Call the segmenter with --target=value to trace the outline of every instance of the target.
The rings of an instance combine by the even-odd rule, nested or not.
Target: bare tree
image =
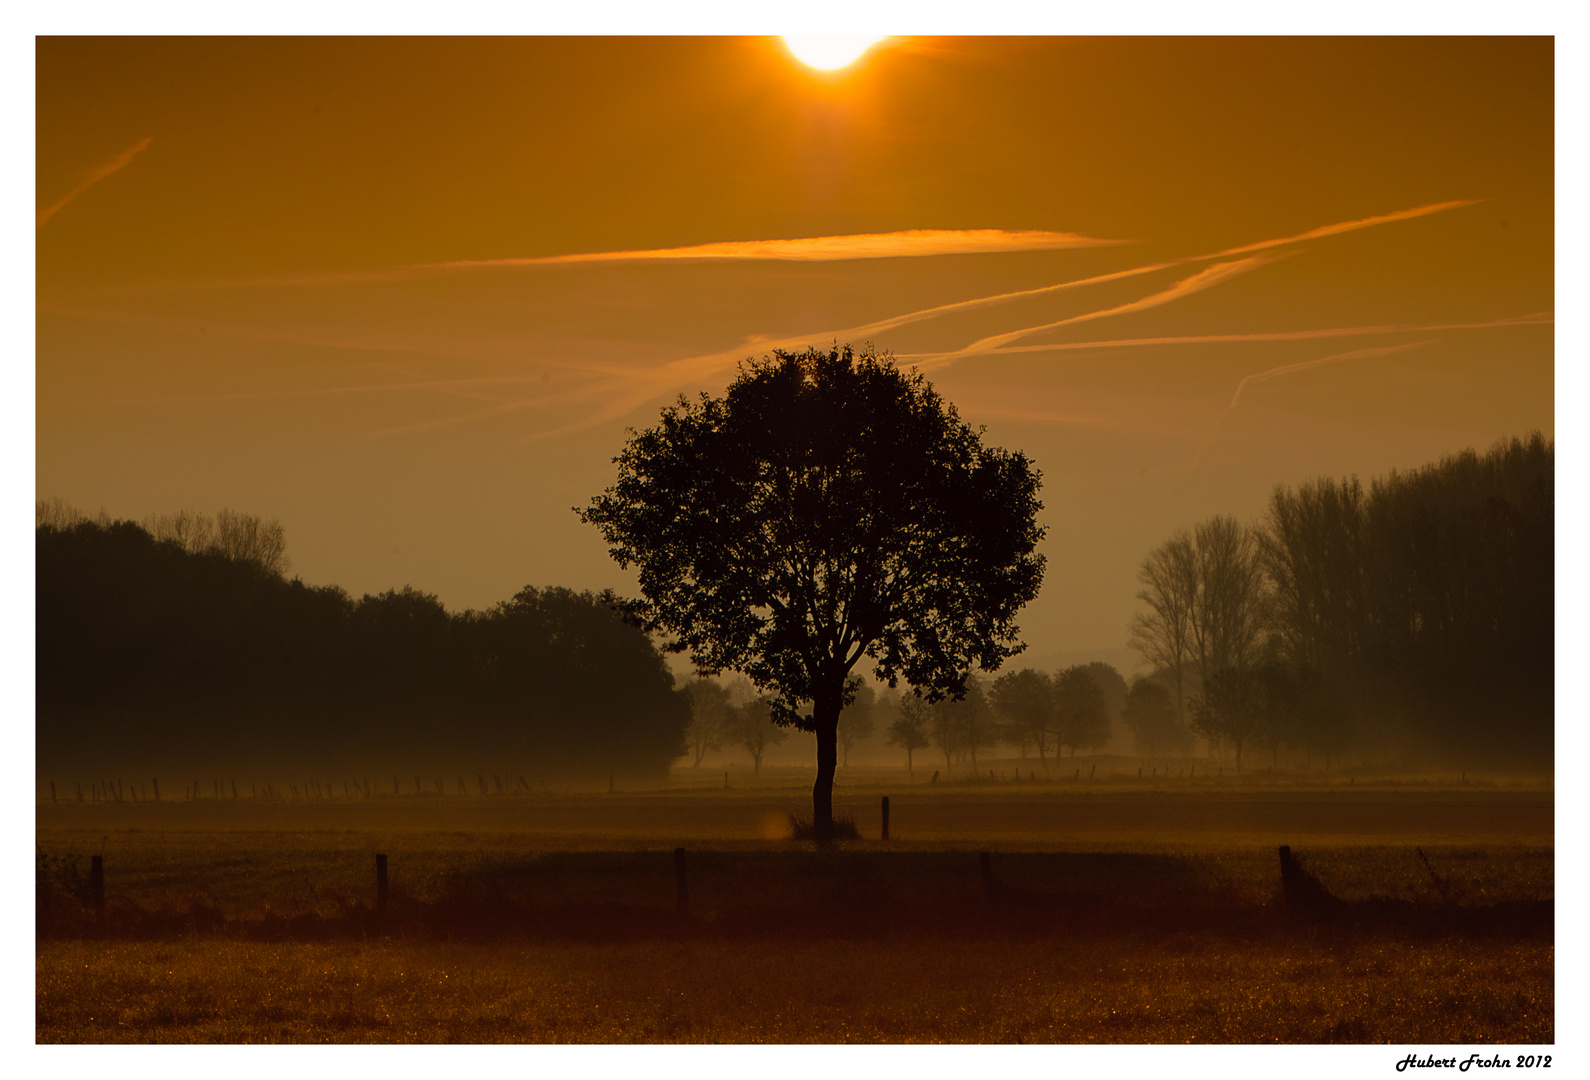
[[[1206,685],[1218,672],[1247,667],[1254,663],[1266,634],[1265,615],[1266,598],[1263,574],[1258,555],[1258,546],[1253,532],[1228,516],[1217,516],[1197,526],[1194,533],[1198,584],[1191,623],[1201,685]]]
[[[1194,613],[1198,602],[1199,563],[1190,536],[1183,530],[1148,555],[1139,571],[1139,580],[1143,587],[1136,596],[1149,607],[1148,613],[1134,615],[1128,644],[1138,651],[1151,666],[1164,672],[1174,699],[1178,721],[1185,722],[1186,684],[1189,666],[1195,655],[1193,644]]]
[[[216,541],[214,520],[205,515],[186,511],[179,511],[175,513],[151,515],[143,521],[143,527],[157,540],[176,544],[191,553],[200,553],[212,550]]]
[[[217,515],[213,550],[231,559],[255,563],[273,575],[282,575],[289,565],[285,550],[284,528],[274,519],[266,521],[257,516],[223,509]]]
[[[1267,633],[1268,601],[1256,534],[1228,516],[1217,516],[1197,526],[1191,535],[1182,530],[1147,556],[1138,576],[1144,587],[1137,596],[1150,610],[1134,617],[1130,644],[1155,668],[1163,673],[1175,698],[1178,720],[1186,722],[1189,685],[1195,678],[1201,693],[1217,673],[1254,664]]]

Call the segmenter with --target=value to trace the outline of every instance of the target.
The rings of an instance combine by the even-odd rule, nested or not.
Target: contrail
[[[105,164],[93,170],[75,187],[58,201],[36,214],[36,230],[41,228],[58,212],[92,185],[122,169],[132,161],[134,157],[152,144],[153,137],[146,137]]]
[[[1202,454],[1214,441],[1225,419],[1237,406],[1245,389],[1251,384],[1304,370],[1338,362],[1399,353],[1423,347],[1438,339],[1427,339],[1422,341],[1387,346],[1359,349],[1277,367],[1244,377],[1238,384],[1229,403],[1217,418],[1209,434],[1186,468],[1188,472],[1200,462]]]
[[[818,342],[852,340],[940,316],[1080,287],[1125,279],[1171,268],[1340,234],[1471,205],[1479,200],[1456,200],[1323,226],[1300,234],[1203,255],[1191,256],[1031,289],[1009,292],[936,306],[848,328],[778,338],[758,337],[753,342],[760,352],[804,347]],[[565,435],[623,416],[669,390],[705,379],[744,360],[745,343],[722,351],[683,358],[666,363],[652,375],[632,378],[632,393],[611,395],[594,413],[558,429],[528,436],[524,442]],[[1225,264],[1227,268],[1212,279],[1197,273],[1170,288],[1129,304],[1077,316],[1061,322],[1077,322],[1135,309],[1132,305],[1153,306],[1219,282],[1233,274],[1255,267],[1247,259]],[[514,410],[507,404],[478,413],[423,424],[428,427],[480,419]],[[943,366],[970,352],[958,351],[921,358],[920,371]],[[1051,326],[1014,332],[1017,337]],[[997,350],[1000,354],[1022,350],[1019,346]],[[539,402],[526,401],[519,407],[530,408]]]
[[[1217,263],[1175,283],[1168,288],[1133,301],[1043,324],[983,338],[953,352],[942,354],[920,365],[923,370],[932,370],[966,357],[994,352],[1011,342],[1030,335],[1081,322],[1149,309],[1207,289],[1227,279],[1275,260],[1276,256],[1255,256],[1239,261]]]
[[[1540,312],[1522,316],[1477,322],[1422,324],[1386,324],[1291,331],[1169,336],[1062,342],[1004,347],[999,350],[1000,356],[1048,352],[1191,344],[1219,344],[1327,339],[1331,338],[1538,325],[1552,325],[1554,320],[1552,312]],[[915,361],[930,362],[953,353],[933,352],[929,353],[896,353],[895,360],[903,362]]]

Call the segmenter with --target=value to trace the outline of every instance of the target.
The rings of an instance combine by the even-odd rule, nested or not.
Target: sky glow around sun
[[[817,70],[828,71],[839,70],[852,64],[877,43],[883,41],[884,37],[848,36],[786,36],[782,39],[791,53],[804,64]]]

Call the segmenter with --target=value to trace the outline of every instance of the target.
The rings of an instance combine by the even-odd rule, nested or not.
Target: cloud
[[[128,165],[136,155],[149,147],[153,141],[153,137],[146,137],[105,164],[94,169],[75,187],[59,200],[36,214],[36,230],[42,228],[54,215],[94,184],[113,174]]]
[[[784,239],[717,242],[671,248],[631,250],[417,264],[406,269],[480,269],[622,261],[695,260],[752,260],[825,261],[995,253],[1093,247],[1115,245],[1124,241],[1091,238],[1069,233],[1038,230],[972,229],[964,230],[921,230]]]

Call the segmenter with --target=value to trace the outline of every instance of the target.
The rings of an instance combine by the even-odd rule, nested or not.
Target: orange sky
[[[1022,620],[1033,661],[1104,657],[1123,665],[1138,562],[1173,530],[1219,512],[1255,518],[1273,486],[1323,475],[1373,475],[1553,423],[1553,46],[1550,39],[902,39],[835,76],[805,70],[773,39],[40,39],[37,51],[37,492],[122,516],[227,506],[280,518],[302,578],[363,593],[413,583],[455,608],[488,606],[526,584],[635,589],[572,510],[609,484],[626,426],[647,426],[678,392],[721,391],[739,359],[778,344],[869,340],[920,366],[992,443],[1026,451],[1045,473],[1048,578]]]

